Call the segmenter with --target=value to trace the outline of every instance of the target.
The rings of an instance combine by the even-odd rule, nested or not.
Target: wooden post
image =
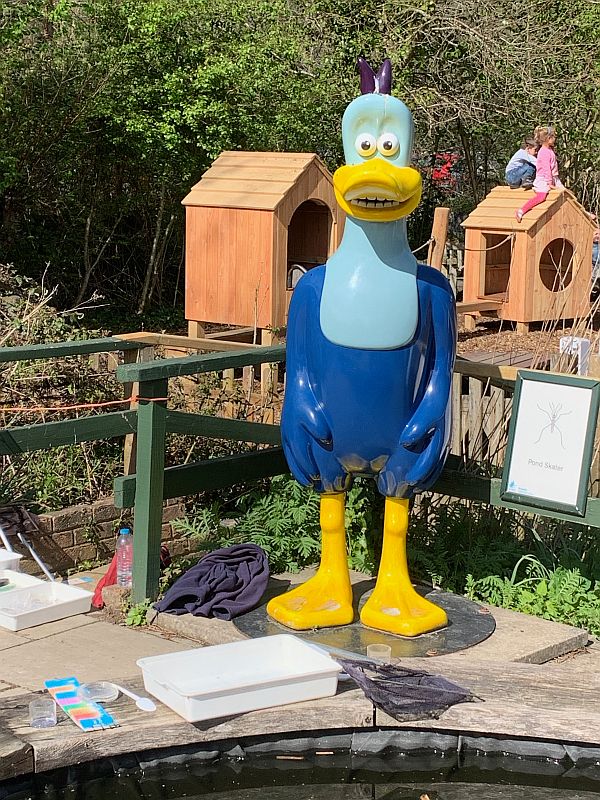
[[[137,415],[137,451],[138,455],[137,464],[134,515],[134,550],[132,602],[137,604],[147,598],[155,599],[158,592],[160,569],[160,555],[165,458],[166,404],[144,400],[140,400]],[[166,397],[168,392],[168,379],[162,379],[140,383],[140,396],[146,398],[157,398]]]
[[[445,207],[435,207],[432,229],[431,240],[428,250],[427,259],[427,264],[439,270],[442,266],[444,253],[447,237],[449,217],[450,209]]]
[[[468,415],[469,447],[468,458],[475,460],[482,460],[483,446],[483,420],[482,397],[482,381],[476,378],[469,378]]]
[[[192,338],[204,338],[206,334],[204,324],[198,321],[190,320],[188,323],[188,336]]]
[[[222,386],[224,390],[231,393],[234,391],[235,384],[234,369],[223,370],[222,377]]]
[[[123,471],[125,475],[135,474],[136,469],[136,457],[137,435],[136,433],[125,435],[123,461]],[[123,363],[141,363],[153,360],[154,356],[154,347],[150,346],[137,350],[128,350],[123,352]],[[124,394],[126,398],[139,395],[139,383],[126,383],[124,386]],[[135,410],[138,406],[138,402],[134,401],[130,403],[130,409]]]
[[[264,398],[272,392],[274,383],[273,378],[274,372],[276,365],[269,363],[261,364],[261,396]],[[260,335],[260,343],[264,346],[270,346],[278,343],[278,338],[270,329],[262,329]]]
[[[452,382],[452,447],[451,451],[458,456],[462,456],[462,416],[461,412],[462,396],[462,376],[454,372]]]
[[[243,369],[243,374],[242,383],[244,394],[249,402],[253,389],[254,375],[254,366],[244,366]]]

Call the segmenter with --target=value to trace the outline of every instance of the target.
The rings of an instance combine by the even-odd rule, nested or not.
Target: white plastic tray
[[[19,571],[20,568],[19,563],[23,556],[20,554],[0,547],[0,569],[5,569]]]
[[[17,631],[77,614],[89,611],[91,606],[92,594],[88,591],[57,582],[47,582],[32,578],[28,579],[37,583],[0,593],[0,626],[13,631]]]
[[[333,695],[336,691],[340,667],[333,659],[292,635],[283,634],[139,659],[136,664],[142,669],[145,689],[189,722],[194,722]]]
[[[45,583],[40,579],[22,572],[9,569],[4,569],[0,568],[0,579],[9,579],[9,585],[5,587],[0,587],[0,595],[3,595],[12,591],[26,587],[38,585]]]

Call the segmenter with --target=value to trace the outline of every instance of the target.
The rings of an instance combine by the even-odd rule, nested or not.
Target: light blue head
[[[422,186],[420,174],[410,166],[414,133],[412,114],[404,103],[390,94],[377,91],[369,91],[352,101],[345,111],[342,122],[343,145],[346,164],[334,173],[334,187],[339,205],[349,216],[360,220],[374,222],[391,222],[408,216],[420,203]],[[391,85],[391,73],[388,80]]]
[[[362,95],[349,103],[341,123],[346,164],[334,172],[333,181],[337,201],[347,215],[343,238],[337,251],[328,259],[320,305],[320,323],[324,336],[335,344],[362,349],[393,349],[407,344],[413,339],[418,322],[417,262],[408,245],[405,218],[419,205],[422,187],[420,174],[410,166],[414,129],[411,112],[404,103],[391,95],[391,63],[387,59],[376,75],[364,59],[359,59]]]
[[[410,165],[414,135],[414,127],[412,113],[402,101],[390,95],[382,94],[368,94],[360,96],[351,102],[345,111],[342,122],[342,133],[345,161],[349,165],[359,164],[374,158],[384,159],[388,163],[401,167],[406,167]]]

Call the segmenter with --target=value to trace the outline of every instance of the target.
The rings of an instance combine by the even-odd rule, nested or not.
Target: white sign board
[[[584,516],[598,409],[598,382],[566,375],[560,376],[535,372],[520,372],[517,382],[508,447],[501,488],[502,499],[545,508],[571,512],[580,516]]]

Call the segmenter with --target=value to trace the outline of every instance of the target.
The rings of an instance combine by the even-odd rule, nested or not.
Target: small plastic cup
[[[391,646],[385,644],[375,643],[367,645],[367,649],[366,652],[369,659],[380,661],[388,664],[391,660]]]
[[[55,726],[57,722],[56,705],[54,699],[49,697],[44,697],[33,700],[29,704],[29,723],[32,728],[47,728]]]

